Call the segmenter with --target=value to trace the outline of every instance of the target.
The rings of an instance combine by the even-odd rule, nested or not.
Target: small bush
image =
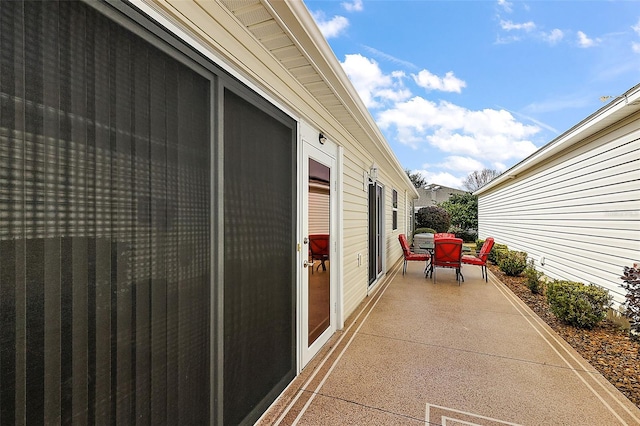
[[[627,291],[625,304],[626,310],[625,314],[629,319],[631,327],[630,332],[631,339],[640,340],[640,269],[636,263],[632,267],[624,267],[622,279],[623,281],[622,287]]]
[[[585,285],[581,283],[569,281],[560,281],[556,280],[548,284],[546,294],[551,311],[562,321],[575,327],[591,329],[606,317],[607,311],[611,303],[612,298],[606,290],[600,287],[593,285]]]
[[[508,249],[507,245],[495,243],[493,247],[488,256],[488,260],[492,263],[494,264],[498,264],[499,263],[499,259],[502,255],[504,253],[508,251]]]
[[[430,228],[418,228],[414,231],[413,235],[415,236],[416,234],[427,233],[435,234],[436,233],[434,229]]]
[[[502,253],[498,259],[498,265],[500,269],[504,273],[509,276],[518,276],[524,271],[527,266],[527,253],[517,251],[507,250],[506,252]]]
[[[478,254],[480,252],[483,245],[485,241],[486,240],[476,240],[475,245],[475,249]]]
[[[542,293],[543,287],[543,283],[540,278],[545,274],[536,270],[534,264],[534,260],[530,259],[528,263],[527,268],[523,271],[526,278],[526,284],[533,294],[538,294]]]

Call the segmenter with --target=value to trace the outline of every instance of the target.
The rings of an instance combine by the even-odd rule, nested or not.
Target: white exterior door
[[[336,330],[337,269],[336,254],[337,240],[336,211],[337,201],[336,182],[336,160],[332,152],[332,146],[321,145],[303,141],[301,189],[302,233],[301,258],[300,324],[301,360],[302,369]]]

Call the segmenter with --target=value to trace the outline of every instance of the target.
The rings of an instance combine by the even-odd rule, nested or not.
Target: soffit
[[[283,65],[295,80],[299,82],[313,97],[317,99],[332,116],[359,141],[370,140],[370,136],[365,133],[350,110],[329,84],[314,62],[309,58],[288,32],[283,29],[270,10],[259,0],[219,0],[221,4],[231,12],[264,47],[267,51]]]

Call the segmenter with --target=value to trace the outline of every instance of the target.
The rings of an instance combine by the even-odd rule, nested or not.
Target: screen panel
[[[226,90],[224,96],[224,371],[224,424],[235,424],[252,419],[271,402],[295,375],[295,255],[295,153],[295,122],[290,119],[283,121],[230,90]]]
[[[1,2],[0,129],[0,340],[0,424],[103,423],[203,424],[209,422],[210,374],[210,266],[211,129],[210,80],[81,2]]]

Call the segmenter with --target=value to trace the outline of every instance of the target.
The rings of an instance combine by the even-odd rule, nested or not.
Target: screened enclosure
[[[32,2],[2,2],[0,11],[0,424],[100,423],[143,424],[195,424],[241,422],[252,411],[272,400],[294,370],[294,277],[294,228],[295,122],[262,112],[262,129],[274,129],[262,143],[275,154],[261,157],[263,168],[279,168],[283,173],[260,178],[271,192],[253,197],[256,173],[226,162],[220,178],[221,140],[216,140],[218,69],[173,40],[123,3],[116,10],[104,5],[62,1]],[[230,103],[226,124],[230,133],[257,117],[250,102]],[[227,146],[230,160],[237,161],[258,142],[251,138],[237,138]],[[234,265],[257,253],[280,253],[255,264],[250,275],[236,273]],[[254,291],[271,294],[271,299],[256,298],[253,306],[235,303]],[[275,340],[256,339],[266,326],[283,329]],[[235,197],[221,197],[220,179],[242,199],[234,206]],[[258,205],[262,211],[260,223],[243,223]],[[247,377],[261,385],[247,392]],[[257,325],[244,320],[262,311]],[[226,205],[224,221],[213,206]],[[246,243],[243,232],[261,234]],[[254,277],[262,275],[261,289],[252,284]],[[228,75],[220,76],[227,84],[239,86]],[[262,371],[246,370],[259,361]],[[224,380],[224,398],[217,383]],[[225,304],[218,310],[216,303],[224,297]],[[228,260],[223,266],[218,253]]]

